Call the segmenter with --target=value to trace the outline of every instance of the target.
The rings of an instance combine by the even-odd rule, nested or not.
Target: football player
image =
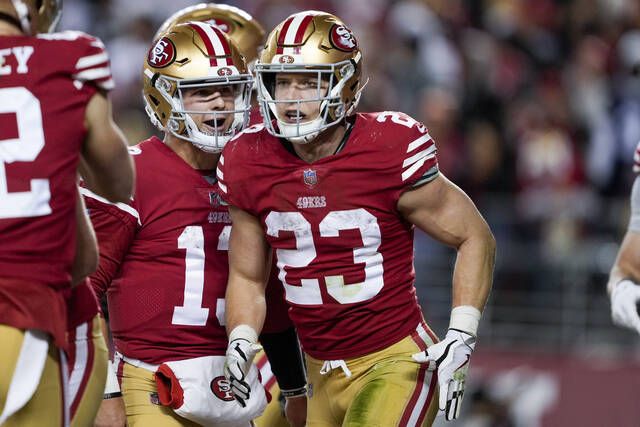
[[[610,273],[607,289],[610,297],[612,317],[614,323],[619,326],[633,329],[640,334],[640,318],[637,305],[640,300],[640,251],[637,251],[640,247],[640,178],[636,176],[631,193],[631,214],[629,224],[614,265]],[[640,173],[640,142],[635,150],[633,170],[636,174]]]
[[[154,40],[158,38],[170,28],[177,24],[192,21],[205,22],[216,26],[227,34],[245,57],[249,71],[253,72],[259,53],[263,46],[265,35],[264,29],[256,19],[243,10],[230,5],[210,3],[201,3],[183,9],[170,16],[160,27],[154,36]],[[262,363],[257,364],[266,367],[261,369],[263,380],[269,385],[268,390],[274,398],[270,403],[262,416],[254,421],[258,427],[288,427],[287,421],[282,413],[279,396],[280,392],[278,383],[272,373],[267,372],[270,365],[266,363],[266,356],[261,352],[257,357]],[[249,125],[263,123],[255,97],[255,85],[252,94],[252,105]],[[273,267],[271,280],[280,291],[282,289],[278,283],[275,266]],[[293,398],[305,398],[304,394],[292,395],[288,390],[289,398],[287,402],[294,402]],[[286,408],[291,412],[290,417],[296,417],[295,411],[304,412],[297,409],[292,409],[289,404]],[[266,377],[275,379],[272,381],[265,381]]]
[[[234,226],[230,238],[230,268],[227,292],[226,326],[229,333],[228,366],[235,366],[238,351],[250,355],[264,318],[264,289],[271,248],[275,249],[280,278],[306,358],[310,391],[307,426],[371,425],[430,425],[440,405],[449,420],[459,413],[469,358],[475,345],[479,320],[491,286],[495,247],[492,232],[469,198],[438,170],[436,148],[425,126],[401,112],[355,113],[361,91],[362,55],[352,31],[336,17],[325,12],[307,11],[291,15],[272,31],[256,66],[258,97],[264,115],[264,125],[250,127],[225,146],[218,165],[219,188],[228,205]],[[453,304],[450,327],[440,343],[423,320],[414,289],[413,225],[458,251],[453,281]],[[225,372],[233,387],[250,388],[241,380],[250,359]]]
[[[138,175],[135,198],[125,204],[111,204],[87,190],[83,190],[100,246],[100,267],[90,280],[98,295],[107,294],[109,321],[116,352],[116,369],[129,426],[159,426],[212,424],[201,417],[219,409],[228,415],[225,425],[248,425],[250,420],[241,418],[255,410],[255,399],[244,399],[244,408],[235,402],[222,370],[227,340],[224,324],[224,296],[228,271],[227,247],[231,224],[226,206],[222,204],[216,185],[215,169],[222,147],[248,123],[253,80],[237,47],[223,31],[207,23],[193,21],[171,27],[155,41],[146,59],[143,71],[143,94],[149,118],[164,132],[164,140],[152,137],[131,148]],[[118,392],[110,390],[97,417],[99,421],[118,419]],[[207,398],[202,402],[195,398],[184,378],[197,383],[197,394]],[[298,379],[304,385],[304,373],[299,360]],[[247,375],[257,381],[256,369]],[[293,330],[279,329],[288,335]],[[209,372],[198,364],[203,361]]]
[[[89,35],[77,32],[50,33],[55,27],[61,13],[61,1],[0,0],[0,182],[0,348],[0,425],[41,426],[67,425],[69,416],[63,394],[66,384],[64,347],[68,317],[64,294],[91,269],[91,246],[74,258],[77,228],[82,232],[82,209],[77,196],[76,179],[79,162],[83,164],[82,171],[94,191],[113,201],[128,200],[133,187],[133,169],[124,139],[112,120],[107,92],[113,87],[107,54],[101,41]]]

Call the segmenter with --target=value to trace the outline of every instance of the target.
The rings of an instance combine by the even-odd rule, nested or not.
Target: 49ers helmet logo
[[[218,376],[213,379],[210,384],[211,390],[215,396],[224,401],[233,401],[234,397],[228,380],[223,376]]]
[[[343,25],[334,24],[331,28],[330,33],[330,41],[333,46],[338,49],[347,52],[351,52],[357,48],[357,41],[350,29]]]
[[[150,66],[157,68],[162,68],[168,66],[175,60],[176,54],[176,48],[172,41],[166,37],[161,37],[151,49],[148,54],[148,58],[147,60]]]

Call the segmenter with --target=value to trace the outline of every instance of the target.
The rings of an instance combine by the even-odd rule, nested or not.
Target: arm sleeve
[[[636,177],[632,188],[631,197],[631,211],[629,225],[628,227],[629,231],[640,232],[640,177]]]
[[[268,358],[272,371],[276,378],[281,390],[293,390],[303,388],[306,384],[306,375],[301,352],[296,333],[294,328],[290,328],[284,331],[276,333],[264,333],[260,335],[260,339]]]
[[[138,220],[135,216],[136,210],[132,207],[125,205],[130,208],[125,210],[117,205],[111,204],[105,201],[98,200],[99,196],[94,195],[86,189],[82,189],[86,204],[97,238],[100,256],[98,269],[90,277],[91,286],[100,300],[102,298],[107,288],[118,272],[137,231]]]

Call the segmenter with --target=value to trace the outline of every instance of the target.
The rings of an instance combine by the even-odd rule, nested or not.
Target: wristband
[[[110,395],[121,392],[121,391],[117,376],[114,362],[108,361],[107,371],[107,375],[104,393],[105,396]],[[112,397],[117,397],[116,395]]]
[[[307,393],[307,389],[306,384],[305,386],[295,389],[287,390],[283,390],[281,389],[280,391],[283,397],[288,398],[298,397],[305,396]]]
[[[103,396],[103,400],[122,397],[122,393],[118,391],[118,392],[109,393],[105,393]]]
[[[477,330],[481,316],[481,312],[475,307],[468,305],[453,307],[451,314],[449,328],[459,330],[467,333],[473,336],[477,336]]]
[[[229,342],[233,341],[237,339],[243,339],[253,344],[258,342],[258,337],[257,332],[250,326],[245,324],[236,326],[229,334],[228,339]]]

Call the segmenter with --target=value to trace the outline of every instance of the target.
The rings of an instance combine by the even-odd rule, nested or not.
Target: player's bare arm
[[[85,125],[87,129],[87,135],[82,154],[82,174],[87,186],[94,192],[114,202],[127,202],[132,195],[134,186],[134,172],[133,163],[127,149],[126,139],[113,120],[110,101],[105,94],[98,92],[92,97],[87,106],[85,117]]]
[[[610,295],[616,284],[625,279],[630,279],[637,283],[640,282],[640,251],[636,250],[640,247],[640,233],[633,231],[627,231],[621,245],[615,262],[610,273],[607,289]]]
[[[452,309],[449,328],[445,337],[442,341],[413,356],[414,360],[427,365],[429,370],[437,370],[439,389],[439,408],[445,412],[445,419],[450,420],[458,418],[465,389],[465,379],[471,354],[475,347],[478,324],[491,287],[496,245],[495,240],[487,224],[467,195],[441,173],[433,181],[406,192],[399,199],[398,208],[405,218],[436,239],[457,249],[457,256],[453,279]]]
[[[87,215],[82,195],[78,194],[75,211],[77,227],[76,238],[76,251],[72,271],[72,284],[76,285],[96,270],[98,266],[99,256],[96,237]]]
[[[610,296],[612,320],[616,325],[636,330],[640,334],[640,316],[636,305],[640,298],[640,255],[638,249],[640,245],[640,180],[636,177],[631,194],[631,214],[628,229],[618,252],[616,260],[610,273],[607,289]]]
[[[246,375],[256,354],[261,348],[258,343],[258,335],[263,326],[266,313],[265,289],[271,265],[269,246],[263,236],[261,226],[257,218],[240,209],[230,207],[229,210],[233,224],[229,244],[229,277],[226,292],[226,325],[229,343],[227,348],[224,371],[228,379],[235,398],[243,408],[251,395],[251,387],[246,379]]]
[[[458,250],[453,279],[453,306],[470,305],[482,311],[488,297],[491,286],[496,247],[496,243],[489,227],[468,196],[458,187],[441,174],[431,182],[406,192],[399,198],[398,209],[406,219],[437,240]]]
[[[262,228],[257,218],[243,210],[230,206],[229,209],[233,224],[229,245],[229,273],[228,286],[226,292],[226,326],[228,334],[240,325],[247,325],[259,332],[262,328],[266,312],[265,293],[266,282],[270,268],[270,251],[269,246],[264,237]]]

